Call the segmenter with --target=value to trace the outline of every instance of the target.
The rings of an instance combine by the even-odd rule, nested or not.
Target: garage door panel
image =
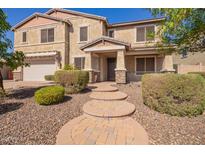
[[[44,78],[45,75],[53,75],[57,69],[57,67],[55,63],[56,62],[51,62],[49,63],[48,61],[39,63],[41,62],[37,61],[39,62],[34,61],[32,62],[30,62],[30,67],[24,67],[23,72],[23,80],[26,81],[42,81],[46,80]]]

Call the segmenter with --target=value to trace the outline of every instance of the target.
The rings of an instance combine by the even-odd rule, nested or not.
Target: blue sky
[[[104,8],[106,9],[100,8],[93,9],[89,8],[68,8],[68,9],[82,12],[94,14],[104,16],[108,18],[109,23],[114,23],[131,21],[145,19],[152,18],[152,16],[150,12],[146,9],[140,9],[132,8],[134,9],[128,8],[129,9],[110,8]],[[34,9],[20,8],[22,9],[8,8],[9,9],[4,8],[3,11],[7,14],[8,18],[8,20],[7,21],[13,26],[27,17],[31,15],[36,12],[44,13],[45,12],[49,10],[48,8],[32,8]],[[13,32],[8,32],[7,35],[7,37],[11,39],[13,43]]]

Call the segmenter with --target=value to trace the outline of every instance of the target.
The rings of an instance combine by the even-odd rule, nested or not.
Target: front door
[[[107,80],[110,81],[115,81],[115,74],[116,62],[116,58],[107,58]]]

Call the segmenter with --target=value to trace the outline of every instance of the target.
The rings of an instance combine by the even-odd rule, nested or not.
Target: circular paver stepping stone
[[[111,92],[118,91],[118,88],[116,87],[109,86],[105,85],[107,86],[100,86],[96,88],[93,88],[92,91],[95,92]]]
[[[98,100],[103,100],[107,101],[112,100],[122,100],[126,99],[128,95],[125,93],[118,91],[114,92],[92,92],[90,95],[91,98]]]
[[[84,113],[94,116],[101,117],[119,117],[126,116],[132,114],[135,110],[135,106],[133,104],[129,103],[126,101],[108,101],[96,100],[92,100],[88,102],[83,106],[83,109]]]
[[[88,144],[92,145],[96,144],[100,145],[109,144],[119,144],[121,145],[126,144],[130,145],[131,144],[148,144],[148,136],[146,132],[142,126],[133,119],[131,117],[121,118],[99,118],[86,115],[83,115],[79,117],[72,120],[63,126],[59,132],[57,136],[56,144],[64,145],[67,144]]]

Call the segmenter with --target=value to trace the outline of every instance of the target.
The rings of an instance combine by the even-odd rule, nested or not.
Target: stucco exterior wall
[[[149,24],[144,24],[136,25],[128,26],[124,26],[113,28],[111,28],[115,30],[114,34],[116,39],[117,39],[127,42],[131,43],[131,47],[135,48],[136,47],[143,47],[148,46],[152,46],[156,43],[150,43],[152,42],[146,43],[142,43],[136,42],[136,27],[139,26],[153,25],[157,25],[156,26],[155,30],[157,31],[157,29],[158,29],[160,25],[156,23],[153,23]],[[159,41],[159,37],[157,35],[155,38],[156,41]]]
[[[125,64],[127,71],[127,81],[138,81],[142,78],[141,77],[140,75],[136,75],[135,64],[136,66],[136,60],[137,56],[132,55],[130,56],[126,56],[125,59]],[[159,55],[154,55],[152,56],[156,56],[156,72],[160,72],[162,70],[164,59],[164,57]],[[144,55],[139,55],[142,56]],[[144,56],[146,56],[145,54]]]
[[[88,42],[80,42],[79,39],[79,31],[81,26],[88,26],[88,41],[90,41],[98,38],[102,36],[102,21],[98,20],[91,19],[87,18],[77,17],[79,18],[74,18],[70,19],[70,21],[72,24],[72,29],[70,29],[70,34],[69,39],[70,37],[70,42],[71,42],[69,47],[70,49],[70,62],[73,63],[74,61],[74,57],[78,57],[80,56],[84,57],[85,56],[85,52],[81,50],[80,49],[81,46],[87,43]]]
[[[46,19],[46,23],[44,18],[38,17],[39,18],[35,18],[19,28],[14,32],[14,50],[17,51],[22,51],[25,53],[31,52],[58,51],[60,52],[62,60],[62,66],[64,66],[64,64],[68,63],[68,54],[69,50],[68,46],[69,46],[68,34],[68,30],[69,28],[67,24]],[[41,29],[45,29],[43,28],[54,28],[54,42],[45,43],[41,43]],[[22,32],[23,32],[26,31],[27,33],[27,42],[25,43],[22,42]]]
[[[88,42],[80,42],[79,39],[79,31],[81,26],[88,26],[88,41],[90,41],[100,37],[104,34],[106,33],[105,30],[105,26],[103,21],[86,17],[83,17],[78,15],[70,14],[62,12],[54,12],[49,15],[51,16],[57,17],[59,18],[68,19],[72,25],[72,26],[69,30],[69,36],[65,38],[69,38],[69,42],[71,42],[69,45],[69,63],[73,64],[74,62],[74,57],[84,57],[86,56],[84,51],[80,50],[80,46],[81,46],[87,43]]]
[[[148,52],[144,50],[137,51],[137,49],[131,49],[131,51],[127,51],[119,52],[119,50],[124,48],[116,48],[122,46],[107,42],[101,43],[96,44],[90,47],[90,49],[95,48],[109,47],[109,51],[102,50],[100,54],[96,53],[100,58],[96,61],[93,55],[85,51],[79,50],[81,46],[104,35],[107,35],[107,26],[104,21],[92,18],[69,13],[55,11],[48,15],[55,17],[64,19],[68,19],[71,24],[71,26],[63,22],[60,22],[49,19],[38,17],[34,18],[21,26],[15,30],[14,35],[14,50],[22,51],[26,53],[30,52],[59,51],[61,55],[61,63],[62,67],[67,63],[74,64],[74,57],[85,57],[85,69],[90,70],[92,75],[92,71],[98,72],[98,75],[102,81],[107,79],[107,58],[112,57],[109,52],[114,52],[114,55],[117,59],[117,69],[120,71],[127,69],[127,73],[135,73],[135,56],[151,55],[155,55],[158,53],[153,50]],[[160,25],[155,22],[154,23],[127,26],[123,26],[112,28],[110,28],[115,30],[114,35],[116,39],[126,42],[130,43],[132,48],[144,47],[153,46],[156,42],[145,44],[147,43],[136,43],[136,26],[156,25],[156,32]],[[46,43],[41,43],[41,29],[45,28],[54,28],[54,34],[55,38],[54,42]],[[80,42],[80,26],[88,26],[88,42]],[[164,57],[156,56],[156,63],[157,65],[156,70],[157,72],[161,71],[164,65]],[[22,32],[27,31],[27,42],[22,44]],[[122,76],[122,72],[118,72],[117,76]],[[159,38],[156,35],[155,40],[159,42]],[[111,49],[110,48],[115,46],[115,50]],[[131,55],[127,55],[128,52]]]

